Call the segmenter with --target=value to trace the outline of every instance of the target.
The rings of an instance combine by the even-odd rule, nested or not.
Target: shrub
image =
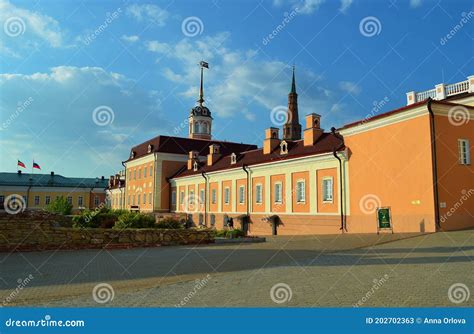
[[[152,215],[134,212],[127,212],[127,213],[120,215],[113,228],[115,229],[136,228],[151,228],[155,227],[155,217]]]
[[[228,231],[224,230],[216,230],[215,233],[215,237],[226,237],[226,232]]]
[[[226,238],[240,238],[245,236],[243,231],[239,229],[236,229],[232,230],[227,230],[226,233]]]
[[[73,206],[67,200],[67,199],[62,196],[60,196],[60,197],[54,200],[49,204],[47,205],[46,210],[47,211],[53,213],[61,214],[63,215],[67,215],[71,214]]]
[[[184,226],[182,222],[181,222],[177,219],[170,217],[165,217],[159,222],[155,225],[157,228],[168,229],[182,229]]]
[[[83,211],[80,215],[73,217],[73,227],[80,228],[99,228],[97,227],[105,228],[109,228],[113,227],[118,220],[121,215],[128,213],[128,210],[114,210],[107,208],[102,208],[91,211],[87,210]]]

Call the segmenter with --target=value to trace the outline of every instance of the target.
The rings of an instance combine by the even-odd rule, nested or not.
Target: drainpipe
[[[128,182],[127,177],[127,169],[124,163],[124,161],[121,162],[123,167],[124,167],[125,175],[125,179],[124,192],[123,203],[123,207],[121,208],[125,208],[126,194],[126,187]]]
[[[32,187],[32,185],[29,185],[28,190],[27,188],[26,203],[26,207],[25,209],[29,208],[29,197],[30,191]]]
[[[331,129],[332,134],[338,138],[342,140],[342,142],[338,147],[333,149],[333,153],[334,157],[338,160],[339,164],[339,172],[340,194],[340,215],[341,225],[340,229],[342,232],[347,231],[344,214],[343,206],[344,202],[343,185],[342,161],[338,155],[337,156],[337,151],[345,146],[344,145],[343,139],[340,135],[336,134],[336,130],[333,126]]]
[[[437,162],[436,137],[435,124],[435,116],[432,110],[432,103],[433,99],[429,98],[427,104],[427,108],[429,112],[430,116],[430,122],[431,142],[431,146],[433,165],[433,186],[435,206],[435,223],[437,228],[441,230],[441,227],[439,219],[440,215],[439,210],[439,198],[438,185]]]
[[[204,204],[204,224],[207,228],[207,188],[208,180],[206,176],[205,172],[200,173],[205,180]]]
[[[247,175],[247,191],[246,206],[247,216],[251,215],[250,214],[249,209],[250,199],[249,192],[250,194],[249,181],[249,171],[247,170],[248,166],[249,165],[243,165],[242,167],[245,172]]]

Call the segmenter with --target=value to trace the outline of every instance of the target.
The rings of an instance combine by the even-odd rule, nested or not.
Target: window
[[[205,203],[205,193],[204,189],[201,189],[200,191],[199,202],[200,200],[200,205],[204,205]]]
[[[304,203],[305,201],[305,181],[303,180],[298,180],[296,184],[296,199],[298,203]]]
[[[139,169],[138,172],[138,179],[141,179],[141,169]]]
[[[323,202],[332,202],[333,200],[333,179],[331,178],[324,178],[322,181],[322,186]]]
[[[27,199],[26,195],[24,195],[22,196],[24,203],[27,203]]]
[[[143,175],[145,179],[147,175],[147,167],[144,167],[144,170]]]
[[[180,205],[183,205],[184,199],[184,191],[182,191],[181,190],[180,195],[179,201]]]
[[[46,196],[45,199],[45,205],[49,205],[51,200],[50,196]]]
[[[282,203],[282,183],[278,182],[274,184],[274,202],[277,203]]]
[[[257,184],[255,189],[256,197],[256,202],[257,204],[261,204],[262,202],[262,186],[261,184]]]
[[[152,176],[153,169],[151,168],[153,167],[150,167],[149,172],[149,176]]]
[[[40,204],[40,196],[35,196],[34,199],[34,205],[37,206]]]
[[[217,193],[216,189],[213,189],[211,195],[212,204],[216,204],[216,201]]]
[[[458,141],[459,159],[459,163],[463,165],[470,165],[470,145],[469,140],[465,139],[459,139]]]
[[[127,199],[127,205],[130,205],[130,194]]]
[[[132,205],[135,206],[135,195],[132,195]]]
[[[212,214],[210,216],[210,223],[211,227],[214,227],[215,225],[215,216],[216,215]]]
[[[188,201],[190,205],[193,205],[194,203],[194,191],[190,191],[189,197],[189,201]]]
[[[78,198],[78,206],[81,207],[83,206],[83,198],[84,197],[80,196]]]
[[[0,206],[3,206],[4,205],[5,197],[2,195],[0,195]]]
[[[204,218],[203,214],[199,214],[199,225],[204,225]]]
[[[151,206],[152,202],[152,194],[150,191],[149,196],[149,203]]]
[[[141,195],[139,194],[137,194],[137,205],[140,205],[141,201]]]
[[[70,196],[67,197],[67,202],[68,204],[72,204],[72,197]]]
[[[97,207],[99,206],[99,196],[95,196],[94,199],[94,206]]]
[[[226,187],[224,190],[224,202],[225,204],[229,204],[230,202],[230,188]]]
[[[240,186],[239,189],[239,204],[244,204],[245,200],[245,188],[244,186]]]
[[[176,191],[172,191],[171,199],[171,203],[172,205],[176,205]]]
[[[137,173],[136,172],[136,168],[134,171],[134,179],[136,179]]]
[[[233,153],[231,155],[231,164],[236,164],[236,155],[237,154]]]
[[[288,152],[288,145],[286,141],[282,141],[280,145],[280,154],[287,154]]]

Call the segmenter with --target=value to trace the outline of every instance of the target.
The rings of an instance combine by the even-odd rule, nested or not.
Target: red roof
[[[268,154],[263,154],[263,149],[261,148],[238,153],[236,152],[237,159],[235,164],[231,164],[231,158],[230,154],[224,155],[216,162],[212,166],[208,166],[205,162],[200,163],[198,170],[196,171],[183,168],[174,175],[173,178],[195,175],[199,175],[203,172],[209,172],[235,168],[241,168],[245,165],[256,165],[269,162],[282,161],[299,157],[315,155],[331,152],[334,150],[341,150],[344,148],[343,144],[343,140],[340,136],[329,133],[324,133],[314,145],[304,146],[304,140],[292,141],[287,141],[288,145],[288,154],[280,154],[280,145],[272,152]]]
[[[191,151],[198,151],[200,155],[207,155],[209,152],[209,146],[212,144],[218,144],[220,147],[221,154],[229,154],[233,152],[240,152],[257,148],[256,145],[223,141],[219,141],[199,139],[194,139],[161,135],[144,142],[132,148],[131,152],[135,152],[135,156],[125,161],[131,161],[155,152],[189,155],[187,154]],[[149,145],[151,145],[151,152],[148,152]]]

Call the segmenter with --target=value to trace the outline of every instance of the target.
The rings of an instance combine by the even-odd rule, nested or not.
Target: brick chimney
[[[216,144],[211,144],[209,147],[209,153],[207,157],[207,164],[208,166],[212,166],[221,156],[220,151],[220,146]]]
[[[187,169],[189,170],[193,169],[194,163],[197,162],[198,162],[198,151],[190,151],[188,157],[187,165]]]
[[[306,115],[305,118],[305,123],[306,127],[304,131],[304,146],[310,146],[314,144],[321,136],[324,132],[324,130],[320,128],[320,120],[321,116],[317,114],[313,113],[312,114]]]
[[[263,145],[263,153],[266,154],[270,154],[274,149],[280,145],[279,133],[279,129],[274,127],[271,127],[265,130],[265,137]]]

